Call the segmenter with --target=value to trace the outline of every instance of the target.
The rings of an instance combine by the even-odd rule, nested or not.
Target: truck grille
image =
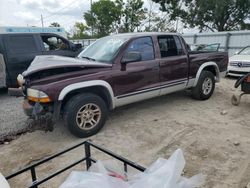
[[[250,62],[234,61],[236,62],[230,62],[230,66],[237,67],[241,68],[250,67]]]

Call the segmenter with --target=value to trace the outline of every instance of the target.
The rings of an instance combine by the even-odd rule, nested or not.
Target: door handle
[[[155,71],[159,70],[159,67],[157,66],[155,67],[153,67],[152,70]]]

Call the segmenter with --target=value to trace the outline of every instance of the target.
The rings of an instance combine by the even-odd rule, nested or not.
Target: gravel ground
[[[0,89],[0,140],[1,142],[1,138],[11,134],[16,134],[21,132],[27,128],[27,118],[24,114],[21,107],[22,103],[22,98],[11,97],[7,95],[7,91],[2,89],[1,91]]]
[[[237,107],[231,105],[231,95],[236,92],[233,86],[235,79],[222,79],[221,83],[216,85],[215,93],[208,101],[198,101],[191,99],[189,92],[180,92],[130,105],[117,109],[111,113],[109,118],[104,127],[99,133],[91,138],[94,142],[107,148],[144,166],[147,166],[160,157],[167,158],[178,148],[182,149],[186,158],[185,176],[189,177],[201,172],[206,176],[206,182],[202,188],[245,188],[250,181],[250,118],[249,114],[250,104],[250,96],[243,97],[241,104]],[[63,126],[63,122],[59,122],[55,127],[53,132],[36,131],[22,135],[15,140],[0,146],[0,171],[5,175],[9,174],[31,163],[84,140],[76,138],[69,133],[67,129]],[[0,110],[1,118],[1,126],[3,131],[10,126],[18,126],[22,123],[25,124],[26,118],[22,113],[20,103],[21,99],[10,98],[3,94],[0,96],[1,104]],[[83,150],[78,150],[69,155],[64,155],[53,161],[39,168],[39,177],[43,177],[47,173],[58,170],[65,164],[75,159],[76,161],[83,154]],[[26,174],[17,178],[11,182],[12,187],[16,187],[20,188],[28,185],[30,176]],[[69,172],[68,172],[58,178],[41,187],[58,187],[65,179]],[[108,158],[96,153],[93,157],[104,160]],[[7,104],[2,107],[3,102]]]

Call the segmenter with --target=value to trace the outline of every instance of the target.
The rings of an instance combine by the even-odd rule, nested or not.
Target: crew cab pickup
[[[228,54],[225,52],[193,52],[188,50],[188,46],[180,35],[171,33],[129,33],[127,34],[118,34],[102,38],[98,40],[79,54],[78,58],[73,58],[54,56],[37,56],[29,67],[23,74],[18,76],[18,81],[22,87],[24,97],[23,108],[27,115],[33,117],[40,117],[49,114],[55,122],[62,116],[68,128],[74,135],[80,137],[87,137],[97,133],[104,125],[109,110],[128,104],[182,90],[190,89],[194,98],[201,100],[209,99],[213,92],[215,87],[215,83],[219,82],[221,74],[226,72],[228,61]]]

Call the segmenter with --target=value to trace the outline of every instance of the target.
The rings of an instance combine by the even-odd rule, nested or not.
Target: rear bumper
[[[19,97],[23,96],[23,91],[21,87],[19,88],[8,88],[8,95],[13,96]]]

